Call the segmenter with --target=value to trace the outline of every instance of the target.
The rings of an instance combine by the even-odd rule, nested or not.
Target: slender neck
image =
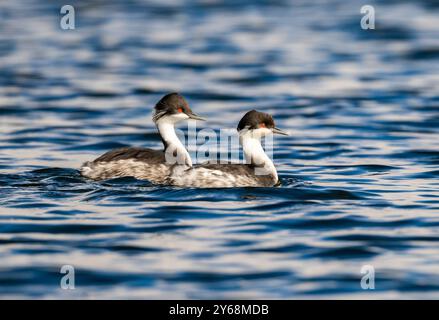
[[[255,174],[260,175],[272,175],[276,183],[278,181],[278,177],[276,169],[272,160],[268,156],[265,152],[261,144],[260,136],[253,135],[250,131],[239,136],[242,145],[246,163],[255,166]]]
[[[188,152],[182,143],[179,139],[175,131],[174,122],[168,121],[163,121],[159,120],[156,124],[164,145],[165,151],[166,162],[170,164],[181,164],[189,166],[192,166],[192,162],[190,156]]]

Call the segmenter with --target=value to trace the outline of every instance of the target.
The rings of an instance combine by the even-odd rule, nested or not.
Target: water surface
[[[439,30],[438,7],[436,1],[368,1],[376,9],[376,30],[361,30],[361,1],[219,1],[106,1],[70,2],[76,9],[76,30],[62,31],[59,26],[61,1],[19,1],[1,2],[0,8],[0,298],[205,298],[439,298]],[[151,120],[151,108],[164,93],[176,90],[184,94],[196,112],[210,119],[198,128],[235,128],[243,113],[254,108],[273,114],[278,126],[290,133],[290,137],[276,137],[274,158],[282,184],[281,188],[192,189],[155,186],[146,181],[124,178],[94,183],[78,175],[80,165],[110,149],[130,145],[158,148],[162,145]],[[76,290],[68,291],[59,289],[62,265],[74,265],[76,272]],[[376,270],[375,291],[362,290],[360,284],[362,265],[372,265]]]

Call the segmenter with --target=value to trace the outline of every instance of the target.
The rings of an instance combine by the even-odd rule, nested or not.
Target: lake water
[[[165,298],[280,298],[439,298],[439,7],[437,1],[366,1],[376,9],[376,30],[363,30],[360,26],[362,1],[290,1],[286,0],[188,1],[69,1],[76,9],[76,30],[62,30],[59,25],[62,1],[18,1],[0,2],[0,298]],[[129,177],[93,183],[78,174],[81,163],[119,146],[162,147],[151,118],[152,107],[164,93],[179,90],[187,99],[195,112],[208,118],[209,122],[197,123],[197,128],[234,129],[242,115],[253,108],[271,113],[279,126],[291,135],[275,137],[274,158],[283,185],[275,188],[193,189],[156,186]],[[76,290],[61,290],[62,265],[75,267]],[[362,290],[360,283],[365,264],[375,269],[375,290]]]

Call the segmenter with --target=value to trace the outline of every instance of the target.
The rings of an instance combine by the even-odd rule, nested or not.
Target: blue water
[[[76,9],[76,30],[63,31],[59,26],[61,1],[18,1],[1,1],[0,7],[0,298],[281,298],[439,298],[439,9],[437,1],[366,1],[376,9],[376,30],[361,30],[360,25],[362,1],[315,1],[263,0],[215,1],[69,1]],[[151,120],[151,108],[164,93],[177,90],[183,94],[197,113],[210,119],[198,128],[235,128],[243,113],[254,108],[273,114],[278,126],[291,134],[287,137],[276,137],[274,158],[283,186],[275,188],[193,189],[154,186],[146,181],[125,178],[93,183],[78,174],[79,165],[113,148],[131,145],[158,148],[162,145]],[[62,265],[73,265],[76,277],[76,290],[60,289]],[[375,290],[363,290],[360,285],[364,264],[375,268]]]

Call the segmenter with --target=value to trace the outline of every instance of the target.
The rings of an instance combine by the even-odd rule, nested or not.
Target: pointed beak
[[[288,133],[287,133],[276,127],[274,127],[273,129],[272,127],[272,132],[275,134],[285,135],[288,136]]]
[[[195,120],[206,121],[206,119],[199,116],[191,112],[186,114],[188,115],[187,116],[191,119]]]

